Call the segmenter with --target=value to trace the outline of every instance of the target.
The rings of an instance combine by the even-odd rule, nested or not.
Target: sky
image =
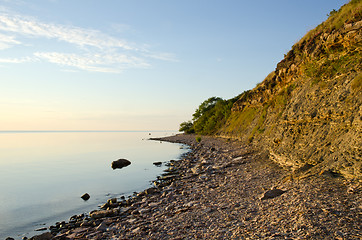
[[[295,43],[309,31],[325,20],[331,10],[340,8],[348,0],[261,0],[257,1],[235,0],[78,0],[0,0],[0,131],[19,130],[133,130],[156,131],[178,130],[180,123],[191,119],[196,108],[205,100],[213,96],[230,99],[254,87],[266,77]]]

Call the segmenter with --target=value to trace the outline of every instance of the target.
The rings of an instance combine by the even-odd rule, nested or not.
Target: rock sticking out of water
[[[131,164],[131,162],[129,160],[125,159],[119,159],[117,160],[112,162],[111,167],[114,169],[118,168],[120,169],[127,166]]]
[[[87,193],[84,194],[80,197],[85,201],[89,200],[90,199],[90,195]]]
[[[155,162],[152,164],[158,167],[160,167],[162,164],[162,162]]]

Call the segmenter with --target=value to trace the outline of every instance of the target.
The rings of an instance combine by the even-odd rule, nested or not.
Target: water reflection
[[[36,133],[0,133],[0,238],[4,238],[10,234],[33,230],[35,225],[43,222],[52,224],[56,221],[63,220],[71,215],[96,208],[98,204],[106,200],[110,196],[118,196],[148,188],[150,181],[164,169],[153,166],[152,162],[161,161],[166,161],[177,158],[183,151],[179,145],[145,140],[150,137],[148,132],[40,132]],[[132,164],[122,169],[111,170],[111,162],[119,158],[125,158],[130,160]],[[80,197],[85,191],[91,195],[91,199],[85,202]],[[166,133],[152,133],[152,137],[166,135]]]

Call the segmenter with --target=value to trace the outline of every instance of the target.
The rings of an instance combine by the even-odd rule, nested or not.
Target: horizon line
[[[9,133],[13,132],[13,133],[17,132],[19,133],[24,132],[22,133],[31,132],[180,132],[177,130],[0,130],[0,133]]]

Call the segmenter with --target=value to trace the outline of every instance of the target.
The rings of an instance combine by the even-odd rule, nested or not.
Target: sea
[[[165,170],[166,166],[156,167],[153,162],[166,162],[173,159],[178,159],[189,150],[185,145],[149,140],[152,137],[160,137],[173,135],[178,132],[122,131],[0,131],[0,239],[11,237],[19,239],[43,233],[38,229],[47,228],[57,222],[68,221],[70,217],[77,214],[86,213],[96,209],[110,198],[128,197],[152,186],[152,181]],[[121,158],[128,159],[132,164],[124,168],[112,170],[111,162]],[[90,196],[90,200],[85,201],[80,197],[87,192]]]

